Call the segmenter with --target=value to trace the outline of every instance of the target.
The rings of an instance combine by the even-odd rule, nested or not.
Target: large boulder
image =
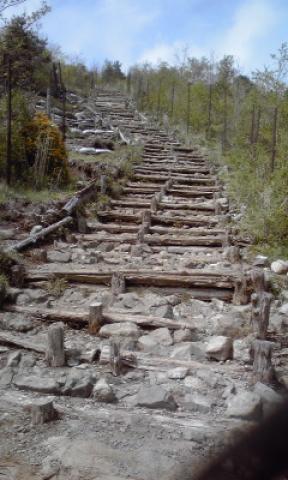
[[[276,273],[277,274],[286,274],[288,271],[288,261],[281,260],[277,260],[273,262],[272,261],[271,268],[272,272]]]
[[[164,346],[171,346],[173,343],[173,339],[168,328],[158,328],[151,332],[149,336],[156,341],[159,345]]]
[[[227,416],[241,419],[246,420],[257,421],[261,420],[262,414],[262,404],[261,397],[257,393],[245,391],[239,393],[232,397],[228,398],[228,407],[226,411]]]
[[[211,359],[219,361],[225,361],[232,358],[232,342],[231,338],[224,336],[216,336],[211,338],[206,348],[206,354],[209,359]]]
[[[177,409],[177,405],[172,395],[160,386],[156,385],[152,385],[154,386],[141,388],[137,395],[136,400],[136,404],[139,406],[154,409],[164,409],[174,411]]]
[[[99,332],[99,336],[104,338],[115,337],[127,337],[138,338],[141,334],[141,332],[138,326],[132,323],[128,322],[122,322],[120,323],[108,324],[101,327],[100,331]]]

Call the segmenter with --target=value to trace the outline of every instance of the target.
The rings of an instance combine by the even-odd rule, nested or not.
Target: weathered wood
[[[89,324],[88,329],[90,334],[98,334],[98,333],[100,329],[103,324],[103,307],[102,303],[98,302],[95,302],[89,306]],[[70,320],[71,318],[71,314],[69,319]],[[84,321],[85,317],[85,315],[83,319]]]
[[[122,365],[120,351],[120,344],[114,341],[111,341],[110,346],[110,365],[112,372],[112,374],[116,377],[120,375],[122,370],[121,367]]]
[[[119,272],[114,272],[111,279],[111,291],[113,296],[117,296],[126,292],[126,287],[125,276]]]
[[[73,222],[73,218],[69,216],[70,217],[66,217],[60,221],[53,224],[48,227],[43,229],[38,233],[34,235],[31,235],[25,239],[8,248],[7,251],[16,251],[18,252],[23,250],[30,246],[34,245],[59,229],[68,225]]]
[[[237,278],[235,279],[234,286],[235,288],[233,298],[233,304],[236,305],[245,305],[248,303],[249,299],[247,284],[247,279],[245,275],[246,274],[242,274]]]
[[[260,340],[255,340],[252,345],[253,363],[253,371],[255,382],[267,383],[271,383],[273,379],[274,375],[274,370],[272,364],[272,357],[273,343],[268,341]]]
[[[100,193],[104,195],[106,194],[107,190],[107,176],[105,175],[101,175],[100,178]]]
[[[266,284],[265,279],[265,275],[263,271],[254,269],[251,273],[251,277],[255,292],[252,295],[251,300],[252,306],[251,317],[253,329],[258,339],[264,340],[266,338],[269,325],[270,308],[273,297],[272,294],[265,291]]]
[[[25,266],[21,264],[19,264],[11,267],[11,277],[10,282],[13,287],[19,288],[23,288],[25,280],[25,276],[26,272],[25,270]]]
[[[69,215],[73,214],[75,210],[81,206],[81,204],[86,203],[96,197],[97,191],[95,180],[93,180],[89,185],[80,191],[75,194],[64,206],[62,209],[62,211]]]
[[[54,406],[52,399],[37,399],[32,402],[34,403],[25,406],[25,410],[30,411],[31,413],[31,421],[32,425],[42,425],[49,422],[56,420],[58,417],[58,413]]]
[[[54,367],[61,367],[65,365],[65,361],[64,338],[64,331],[63,324],[54,324],[49,327],[47,337],[47,342],[46,359],[49,366]]]

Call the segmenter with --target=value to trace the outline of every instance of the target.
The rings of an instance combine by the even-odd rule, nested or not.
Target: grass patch
[[[26,188],[22,186],[12,188],[3,183],[0,183],[0,205],[4,205],[9,201],[19,199],[34,204],[43,202],[46,203],[52,200],[58,201],[63,200],[67,197],[67,194],[74,193],[74,189],[72,185],[62,190],[45,189],[37,191],[30,188]]]
[[[47,292],[51,295],[57,298],[61,297],[65,291],[68,287],[68,283],[65,278],[61,278],[53,277],[47,282],[46,286]]]

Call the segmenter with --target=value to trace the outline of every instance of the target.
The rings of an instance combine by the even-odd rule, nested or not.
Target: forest
[[[77,92],[87,96],[92,95],[103,85],[125,91],[136,101],[139,111],[149,114],[154,121],[168,130],[172,130],[188,144],[195,143],[210,153],[210,160],[218,165],[224,182],[228,184],[230,199],[238,208],[241,227],[260,248],[284,251],[287,247],[288,219],[288,199],[287,195],[288,173],[287,153],[288,141],[288,92],[286,83],[288,68],[288,45],[283,43],[277,52],[271,55],[271,64],[246,76],[241,73],[233,56],[225,56],[220,59],[190,57],[186,51],[180,52],[174,66],[160,61],[157,66],[149,64],[134,65],[125,73],[119,60],[106,60],[101,68],[97,67],[89,68],[81,58],[72,59],[64,55],[60,48],[50,47],[49,41],[40,35],[39,26],[40,19],[49,12],[49,6],[44,2],[39,10],[30,15],[15,16],[5,21],[5,14],[9,6],[23,2],[1,0],[0,5],[2,20],[0,34],[0,54],[1,58],[0,77],[0,173],[3,189],[5,184],[38,190],[42,188],[62,188],[70,182],[67,153],[65,149],[65,121],[60,129],[49,122],[49,102],[69,115],[69,106],[66,102],[66,92]],[[35,105],[40,98],[47,100],[47,116],[37,113]],[[48,144],[49,152],[42,175],[38,176],[39,168]]]

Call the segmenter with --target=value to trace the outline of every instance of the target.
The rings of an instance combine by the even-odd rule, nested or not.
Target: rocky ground
[[[84,228],[56,235],[53,242],[37,245],[25,252],[25,285],[11,289],[0,313],[0,476],[4,479],[120,479],[187,478],[220,450],[268,415],[284,398],[288,382],[286,333],[288,318],[288,292],[284,289],[288,263],[279,261],[269,265],[267,258],[257,257],[253,265],[247,261],[246,249],[235,228],[231,230],[231,213],[225,191],[207,160],[197,149],[181,147],[170,135],[149,123],[120,92],[102,92],[86,103],[74,96],[75,114],[70,117],[68,145],[71,151],[95,156],[100,136],[107,142],[127,141],[145,145],[141,161],[137,163],[119,198],[98,209],[95,218],[95,204],[86,205]],[[261,381],[250,354],[256,331],[251,322],[251,269],[265,272],[266,279],[281,282],[281,297],[272,301],[267,340],[271,341],[273,374],[269,382]],[[62,366],[54,367],[47,357],[48,333],[59,326],[58,321],[63,321],[65,357]],[[23,225],[13,224],[11,217],[1,225],[0,237],[3,247],[11,246],[26,235]],[[29,222],[47,227],[47,208],[41,213],[34,211]],[[115,346],[121,348],[116,370],[112,353]],[[101,311],[100,318],[93,318],[95,309]]]

